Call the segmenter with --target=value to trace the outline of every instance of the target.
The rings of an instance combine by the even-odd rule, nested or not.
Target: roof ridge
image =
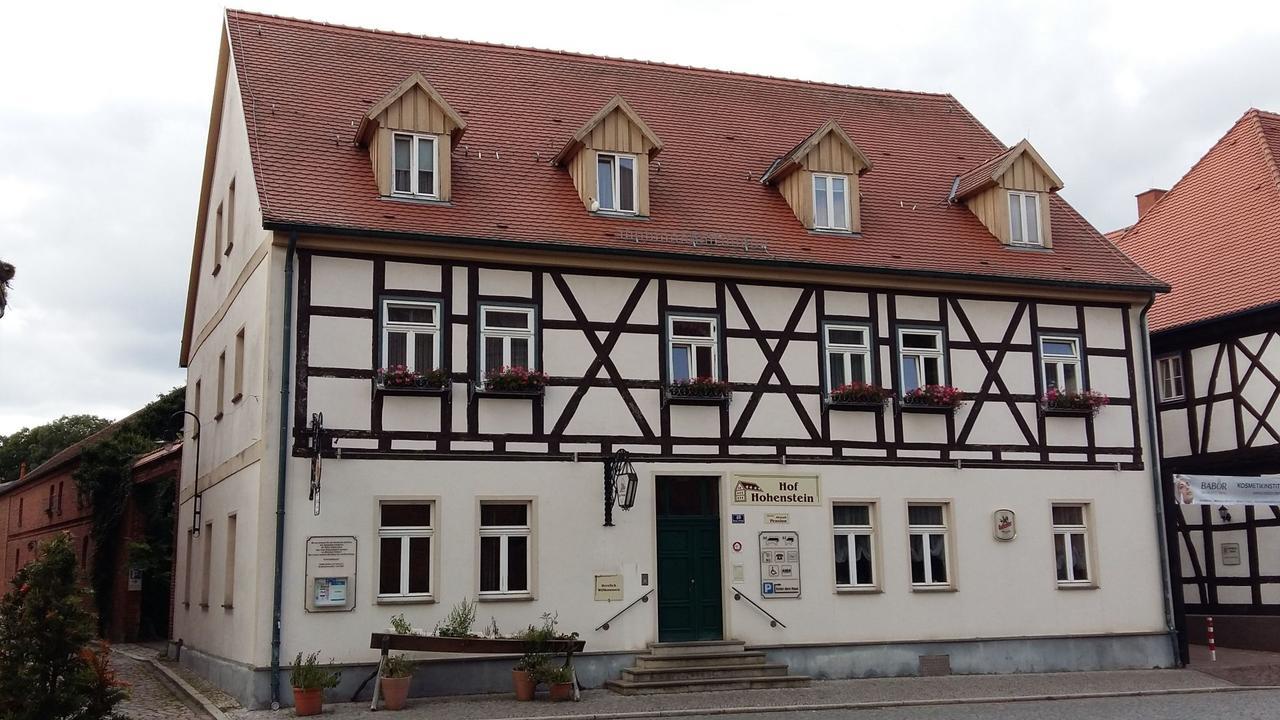
[[[959,104],[950,93],[895,89],[803,79],[674,63],[604,55],[568,50],[560,50],[491,42],[469,40],[356,26],[267,13],[227,8],[227,18],[234,16],[238,19],[255,18],[321,27],[353,33],[391,36],[457,45],[503,49],[542,55],[583,58],[627,65],[657,67],[699,74],[708,74],[767,81],[781,84],[842,89],[874,95],[909,96],[950,101]],[[976,124],[994,138],[993,134],[974,119]]]

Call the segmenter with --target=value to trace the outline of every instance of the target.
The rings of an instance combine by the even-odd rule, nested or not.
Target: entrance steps
[[[810,677],[789,675],[787,665],[767,662],[765,652],[747,651],[742,641],[729,641],[649,644],[649,654],[637,656],[635,666],[623,670],[620,679],[607,681],[605,687],[620,694],[633,695],[689,692],[804,687],[810,685]]]

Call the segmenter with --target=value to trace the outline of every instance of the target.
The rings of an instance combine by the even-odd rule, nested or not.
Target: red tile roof
[[[265,223],[272,228],[311,226],[374,233],[387,233],[787,264],[1130,288],[1161,288],[1161,284],[1131,262],[1059,197],[1052,201],[1052,253],[1024,252],[1003,247],[964,206],[947,203],[954,177],[1007,149],[950,95],[858,88],[567,53],[429,38],[227,11],[228,33],[244,103]],[[453,157],[451,206],[423,205],[379,199],[367,151],[352,144],[355,126],[371,106],[417,70],[467,121],[468,129]],[[576,130],[614,95],[623,95],[666,145],[651,174],[652,216],[645,220],[609,219],[587,214],[565,169],[548,163]],[[798,222],[777,190],[758,182],[770,163],[834,117],[876,166],[862,178],[863,230],[861,237],[832,237],[809,232]],[[716,243],[691,243],[694,236],[719,238]]]
[[[1280,301],[1280,115],[1251,109],[1162,197],[1118,240],[1121,248],[1148,271],[1172,283],[1172,293],[1159,297],[1150,314],[1150,326],[1153,332],[1231,314]]]

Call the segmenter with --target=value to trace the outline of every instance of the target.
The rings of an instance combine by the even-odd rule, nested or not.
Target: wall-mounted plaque
[[[799,598],[801,593],[800,558],[798,532],[760,532],[759,543],[761,574],[761,593],[763,598]]]
[[[1221,556],[1221,563],[1225,566],[1237,566],[1241,564],[1241,552],[1239,543],[1224,543],[1220,546]]]
[[[765,520],[767,524],[788,524],[790,520],[790,516],[789,513],[765,513]]]
[[[595,574],[594,579],[594,601],[623,601],[623,577],[619,574]]]
[[[1001,509],[993,512],[993,535],[997,540],[1004,541],[1010,541],[1014,539],[1017,533],[1016,524],[1016,515],[1012,510],[1006,509]]]
[[[351,611],[355,606],[356,557],[357,539],[353,536],[317,536],[306,539],[306,609],[310,612]]]

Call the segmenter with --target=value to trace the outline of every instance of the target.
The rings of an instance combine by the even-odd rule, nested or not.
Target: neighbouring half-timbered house
[[[303,650],[368,668],[378,657],[368,638],[396,614],[429,631],[462,599],[478,599],[480,626],[515,632],[549,612],[588,643],[576,666],[586,685],[616,679],[650,643],[739,641],[768,654],[767,672],[819,677],[958,672],[1166,666],[1174,661],[1164,601],[1140,315],[1163,286],[1097,233],[1056,193],[1064,183],[1026,141],[1007,148],[949,95],[867,89],[345,28],[233,11],[226,15],[196,231],[181,362],[189,369],[189,408],[203,420],[203,458],[186,453],[180,539],[175,633],[183,642],[182,659],[255,705],[272,700],[273,663]],[[424,665],[415,693],[503,689],[511,659],[452,658]],[[629,670],[614,687],[630,691],[653,677]],[[363,678],[344,673],[344,697]]]
[[[1275,265],[1280,243],[1280,115],[1254,109],[1247,112],[1168,192],[1152,189],[1138,196],[1139,220],[1121,235],[1120,247],[1148,270],[1171,283],[1173,291],[1157,300],[1150,314],[1163,468],[1168,502],[1174,502],[1174,475],[1259,476],[1280,474],[1280,281]],[[1206,616],[1214,616],[1219,644],[1280,651],[1280,504],[1226,504],[1187,505],[1170,514],[1169,546],[1178,553],[1172,568],[1177,601],[1185,604],[1187,638],[1203,642]]]

